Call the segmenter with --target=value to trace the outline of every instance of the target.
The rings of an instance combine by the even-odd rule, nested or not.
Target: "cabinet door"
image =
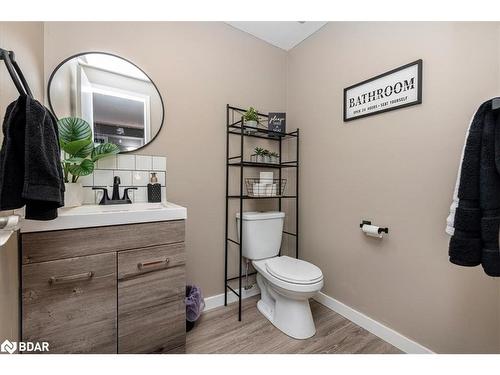
[[[50,353],[116,353],[117,348],[116,333],[117,286],[116,271],[116,253],[85,256],[26,265],[22,267],[23,281],[23,341],[48,341]]]
[[[118,253],[118,353],[165,353],[173,351],[182,351],[185,344],[185,306],[184,302],[185,290],[185,258],[184,247],[182,243],[168,245],[156,246],[145,249],[131,250]]]

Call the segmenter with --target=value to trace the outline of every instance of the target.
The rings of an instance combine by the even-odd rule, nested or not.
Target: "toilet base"
[[[308,295],[298,294],[291,296],[289,291],[286,291],[287,296],[283,295],[278,288],[273,288],[273,286],[259,274],[257,276],[257,282],[261,291],[261,298],[257,304],[258,310],[275,326],[290,337],[297,339],[306,339],[315,335],[316,331],[309,303]]]

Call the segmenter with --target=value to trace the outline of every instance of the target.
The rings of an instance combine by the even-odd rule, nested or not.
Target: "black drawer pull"
[[[87,272],[73,275],[63,276],[53,276],[49,278],[49,283],[52,284],[68,282],[72,282],[90,279],[94,276],[94,271],[91,271]]]
[[[154,267],[167,266],[170,260],[168,259],[170,258],[165,258],[167,259],[154,261],[143,263],[138,263],[137,266],[139,270],[143,270],[147,268]]]

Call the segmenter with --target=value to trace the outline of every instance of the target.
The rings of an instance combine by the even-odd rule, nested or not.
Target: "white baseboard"
[[[213,309],[224,305],[224,293],[212,296],[211,296],[204,299],[205,303],[204,311],[208,311]],[[247,290],[243,289],[242,297],[243,299],[251,297],[260,294],[260,290],[256,284],[251,288]],[[228,289],[227,299],[227,303],[235,302],[238,300],[235,294]],[[238,292],[238,289],[235,290]]]
[[[313,298],[318,302],[341,315],[356,324],[406,353],[413,354],[434,354],[433,351],[375,320],[354,309],[331,297],[321,292]]]

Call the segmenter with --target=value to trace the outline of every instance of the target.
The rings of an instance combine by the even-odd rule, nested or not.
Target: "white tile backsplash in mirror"
[[[84,188],[84,204],[93,204],[98,203],[102,197],[102,192],[92,190],[92,187],[98,186],[101,187],[106,186],[111,198],[113,181],[115,176],[120,177],[120,198],[123,194],[124,188],[129,187],[137,187],[138,189],[133,191],[129,191],[129,196],[133,202],[147,202],[147,187],[152,172],[156,173],[158,180],[162,187],[162,200],[166,202],[166,157],[124,154],[101,159],[97,163],[96,168],[91,175],[78,178]]]

